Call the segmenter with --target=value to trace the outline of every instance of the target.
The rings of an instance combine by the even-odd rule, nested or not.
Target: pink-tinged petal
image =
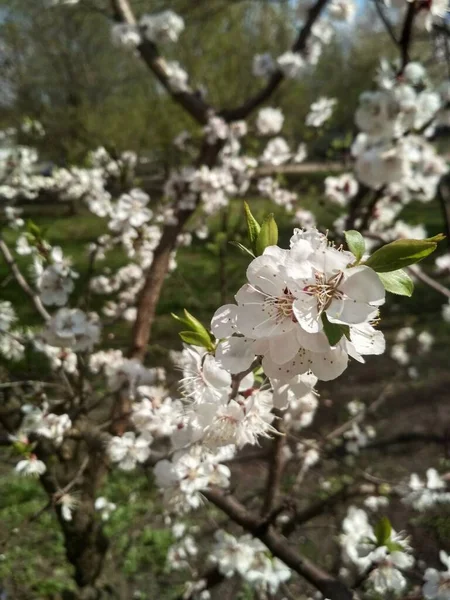
[[[232,337],[227,340],[219,344],[216,350],[216,361],[221,367],[233,374],[241,373],[250,367],[255,357],[253,346],[253,340],[243,337]]]
[[[231,336],[232,334],[236,332],[236,327],[235,323],[237,306],[233,304],[228,304],[219,308],[214,315],[211,322],[211,330],[215,337],[219,339]]]
[[[300,345],[298,341],[294,330],[286,334],[275,337],[271,337],[269,340],[270,356],[274,363],[281,365],[293,359],[296,355],[300,347]]]
[[[343,292],[349,297],[359,302],[369,303],[373,306],[381,306],[385,301],[385,289],[380,279],[375,271],[369,267],[362,265],[361,266],[353,267],[344,272],[344,280],[339,288]]]
[[[339,348],[335,348],[326,353],[309,353],[311,363],[310,368],[320,381],[328,381],[336,378],[343,373],[347,366],[348,362],[348,356],[346,352]]]
[[[351,298],[346,298],[342,299],[333,299],[330,305],[326,311],[327,316],[330,322],[334,323],[351,324],[349,325],[365,323],[373,312],[373,307],[366,303],[357,301]]]
[[[300,326],[309,333],[318,333],[322,328],[322,324],[318,314],[317,301],[314,296],[306,293],[300,293],[297,297],[293,304],[293,312]]]

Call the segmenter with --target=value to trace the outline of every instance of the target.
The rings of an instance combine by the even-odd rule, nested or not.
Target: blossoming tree
[[[326,178],[324,190],[327,200],[345,209],[330,232],[322,232],[312,213],[301,208],[301,201],[272,175],[279,166],[302,162],[308,153],[305,143],[293,150],[281,135],[285,116],[277,107],[267,106],[277,88],[313,69],[341,22],[353,19],[356,7],[351,0],[299,2],[299,32],[290,50],[275,58],[269,52],[254,57],[253,74],[265,81],[255,94],[234,108],[214,108],[194,86],[180,63],[165,60],[159,48],[177,41],[185,26],[183,19],[170,10],[137,17],[129,0],[85,4],[110,16],[112,41],[130,52],[130,60],[143,60],[168,94],[195,120],[203,132],[191,164],[170,173],[161,203],[150,203],[149,195],[135,184],[136,154],[129,152],[113,157],[103,148],[91,153],[88,167],[56,168],[49,176],[37,175],[33,167],[38,158],[33,148],[19,147],[2,161],[0,193],[5,226],[16,231],[14,250],[1,232],[0,251],[25,300],[34,308],[39,325],[18,322],[15,307],[9,302],[0,302],[0,352],[10,363],[44,355],[52,374],[39,381],[13,380],[0,384],[8,393],[0,419],[3,433],[0,442],[17,455],[16,472],[38,477],[61,528],[81,599],[105,597],[99,582],[109,543],[102,525],[116,506],[98,493],[103,482],[117,470],[148,469],[159,491],[174,540],[166,559],[171,570],[187,570],[181,598],[209,598],[223,582],[237,576],[261,598],[292,597],[297,575],[322,597],[332,600],[395,598],[450,599],[450,562],[443,549],[440,556],[444,571],[416,562],[408,534],[394,530],[388,516],[373,516],[377,510],[387,514],[392,497],[418,512],[450,501],[446,480],[435,466],[394,485],[364,472],[348,481],[325,482],[323,497],[304,506],[307,479],[322,468],[335,451],[354,456],[370,444],[375,432],[365,421],[393,392],[387,388],[371,405],[352,401],[344,422],[321,438],[301,436],[320,404],[320,382],[345,377],[350,360],[362,363],[386,351],[381,320],[387,293],[410,297],[417,278],[449,298],[450,292],[415,265],[435,250],[443,235],[429,236],[422,226],[411,227],[401,217],[410,201],[430,202],[438,193],[444,199],[447,164],[431,143],[437,130],[448,122],[448,83],[436,87],[420,62],[414,62],[413,38],[419,32],[438,32],[446,44],[446,2],[414,0],[387,5],[375,0],[377,14],[399,51],[398,64],[381,63],[374,90],[363,93],[354,119],[359,132],[353,141],[354,172]],[[192,215],[202,216],[198,236],[207,236],[207,221],[240,196],[247,230],[247,243],[235,243],[248,258],[245,284],[235,291],[235,302],[219,307],[206,325],[187,311],[177,318],[184,350],[171,356],[182,373],[176,390],[168,388],[163,370],[148,363],[146,353],[165,276],[176,267],[176,249],[190,241],[185,228]],[[104,232],[89,245],[86,273],[77,273],[63,249],[54,245],[40,226],[22,219],[18,201],[41,198],[43,194],[61,201],[77,199],[104,222]],[[305,557],[290,541],[299,527],[339,504],[347,508],[335,546],[340,569]],[[253,189],[295,215],[296,224],[286,248],[278,246],[278,228],[272,213],[259,223],[243,198]],[[253,494],[236,493],[236,465],[253,459],[266,461],[263,486]],[[227,518],[208,541],[207,566],[189,515],[209,512],[213,506]],[[408,342],[415,341],[425,353],[434,341],[425,330],[418,337],[408,326],[398,330],[391,356],[401,364],[409,365]],[[312,105],[305,124],[318,129],[330,118],[337,100],[321,96]],[[121,319],[133,323],[129,348],[117,349],[108,344],[110,329]],[[100,272],[99,263],[115,251],[127,261],[113,272]],[[269,139],[259,153],[245,154],[246,140],[253,134]],[[52,0],[46,9],[70,11],[76,0]],[[17,265],[16,254],[28,260],[30,277]],[[448,254],[437,260],[438,269],[448,269]],[[186,138],[180,134],[175,143],[185,148]],[[249,454],[248,446],[261,446],[256,455]]]

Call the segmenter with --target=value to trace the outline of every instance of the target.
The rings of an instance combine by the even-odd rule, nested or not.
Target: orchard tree
[[[115,470],[147,469],[159,491],[174,540],[166,558],[169,569],[185,572],[183,598],[209,598],[220,583],[237,576],[260,598],[291,597],[299,585],[332,600],[395,598],[449,599],[450,561],[442,550],[443,571],[416,560],[407,532],[395,532],[388,517],[391,498],[416,511],[450,502],[445,476],[432,464],[425,474],[410,473],[410,480],[391,483],[355,469],[350,481],[328,474],[323,498],[304,506],[305,491],[336,450],[358,457],[374,435],[365,420],[396,392],[390,385],[369,405],[350,401],[344,422],[321,437],[302,437],[321,401],[315,388],[322,382],[345,377],[349,363],[385,353],[385,339],[380,324],[387,293],[410,297],[417,278],[449,299],[450,291],[422,271],[416,264],[434,252],[443,235],[429,236],[423,226],[411,226],[402,218],[412,200],[429,204],[438,194],[445,206],[447,164],[431,142],[448,121],[449,84],[437,77],[446,74],[447,49],[446,2],[414,0],[387,6],[376,0],[373,7],[396,52],[395,61],[381,60],[373,88],[362,93],[353,119],[358,132],[351,143],[353,171],[324,179],[324,195],[330,207],[341,207],[331,231],[325,232],[293,192],[275,175],[280,168],[304,162],[309,149],[305,141],[293,148],[282,135],[284,116],[273,100],[292,80],[313,77],[324,48],[355,18],[358,8],[351,0],[317,0],[295,6],[299,29],[291,46],[275,56],[270,48],[253,56],[252,67],[256,91],[233,105],[218,105],[221,94],[202,90],[179,62],[163,57],[162,49],[181,42],[186,22],[162,2],[160,11],[140,15],[129,0],[50,0],[44,9],[68,24],[80,6],[110,20],[111,43],[118,46],[137,74],[143,63],[159,83],[160,106],[171,99],[194,122],[189,131],[181,131],[174,142],[183,156],[166,179],[163,197],[156,203],[135,182],[138,158],[133,151],[112,154],[102,147],[90,154],[85,165],[56,168],[48,175],[36,174],[37,151],[31,146],[15,146],[3,158],[0,191],[4,221],[0,250],[12,276],[36,314],[37,321],[19,322],[12,302],[0,303],[0,350],[13,372],[14,362],[45,356],[52,375],[33,382],[26,377],[1,384],[6,406],[1,412],[2,444],[17,455],[16,473],[38,477],[58,520],[81,599],[104,598],[112,591],[100,581],[109,544],[102,517],[115,507],[98,492]],[[235,302],[219,306],[206,325],[188,311],[176,316],[184,349],[171,357],[182,373],[176,389],[169,389],[163,370],[149,363],[147,351],[166,274],[176,268],[176,251],[193,240],[188,224],[195,218],[197,237],[206,238],[212,218],[225,214],[234,199],[241,198],[248,239],[232,240],[248,259],[245,284],[235,291]],[[42,227],[21,217],[20,201],[39,201],[42,197],[81,202],[104,223],[104,232],[89,244],[86,271],[77,273],[63,248],[53,245]],[[298,528],[338,505],[348,509],[333,547],[341,568],[306,558],[290,540]],[[255,192],[294,215],[296,225],[286,249],[278,245],[278,227],[272,212],[259,221],[243,198]],[[262,492],[235,494],[240,460],[261,459],[261,451],[268,465]],[[429,352],[432,338],[404,326],[397,334],[393,358],[406,366],[411,344]],[[309,108],[304,125],[311,133],[320,130],[338,108],[335,97],[317,96]],[[225,516],[224,525],[206,540],[191,521],[216,509]],[[444,65],[431,74],[415,58],[414,39],[430,38],[430,53]],[[109,343],[114,325],[121,320],[132,323],[128,348],[118,349]],[[31,118],[21,125],[20,136],[44,137],[46,128]],[[113,252],[124,260],[114,271],[103,271],[100,264]],[[224,89],[234,85],[231,69],[217,85]],[[15,254],[29,258],[26,272],[18,266]],[[438,258],[437,268],[448,269],[448,254]],[[14,251],[8,243],[11,228],[17,231]],[[443,319],[450,319],[448,305],[444,306]],[[246,447],[261,445],[253,456]]]

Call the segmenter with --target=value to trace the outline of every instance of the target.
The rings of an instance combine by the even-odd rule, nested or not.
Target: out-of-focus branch
[[[407,267],[407,270],[420,281],[425,284],[434,289],[443,295],[448,299],[450,299],[450,290],[423,272],[423,270],[417,265]]]
[[[41,300],[34,290],[30,286],[22,274],[13,257],[6,243],[0,237],[0,250],[10,270],[18,284],[22,289],[31,299],[37,311],[45,321],[49,321],[50,316],[43,305]]]
[[[275,427],[279,433],[272,441],[271,454],[266,485],[266,491],[261,515],[266,516],[270,514],[276,504],[280,488],[282,477],[284,463],[283,458],[283,452],[285,440],[283,423],[280,412],[274,409],[275,415],[277,419]]]
[[[399,43],[401,54],[401,67],[398,75],[402,74],[406,66],[410,60],[410,48],[412,40],[412,33],[414,21],[418,8],[417,0],[407,3],[407,10],[403,24],[402,31]]]
[[[450,178],[448,174],[445,174],[441,179],[438,185],[437,192],[437,198],[440,204],[442,213],[444,219],[445,227],[445,234],[447,237],[447,243],[450,247]]]
[[[186,223],[195,211],[200,199],[198,198],[195,207],[188,209],[178,209],[175,213],[175,223],[165,225],[159,244],[155,250],[153,260],[146,274],[145,282],[140,294],[137,304],[137,315],[133,329],[130,356],[142,360],[145,355],[156,311],[164,280],[168,272],[171,254],[176,246],[177,240]],[[197,162],[198,166],[204,165],[211,167],[216,163],[218,155],[222,147],[221,141],[214,145],[204,144]]]
[[[281,71],[277,70],[270,78],[265,87],[238,107],[231,109],[220,110],[219,115],[228,122],[247,118],[252,111],[266,101],[277,89],[285,77]],[[329,0],[318,0],[314,6],[310,9],[307,20],[301,30],[292,48],[292,52],[301,52],[305,47],[313,26],[316,21]]]
[[[301,511],[296,511],[292,517],[284,523],[281,529],[282,532],[286,537],[292,534],[296,527],[309,521],[325,513],[338,504],[352,498],[363,495],[362,491],[360,486],[344,486],[341,489],[322,500],[317,501]]]
[[[352,428],[354,424],[358,424],[364,420],[366,416],[372,414],[377,411],[380,407],[391,395],[394,389],[394,385],[391,382],[384,387],[379,395],[370,405],[359,412],[353,417],[327,434],[325,437],[326,443],[342,435],[347,431]]]
[[[392,23],[389,20],[384,12],[383,8],[384,4],[379,0],[374,0],[374,4],[377,12],[380,18],[383,23],[388,34],[391,39],[396,47],[399,47],[399,41],[396,36]]]
[[[204,492],[205,497],[229,516],[234,522],[259,539],[266,545],[273,555],[277,557],[298,574],[304,578],[330,600],[352,600],[354,594],[348,587],[315,564],[292,549],[287,539],[276,531],[272,526],[262,527],[259,518],[250,513],[237,499],[217,489],[211,489]]]
[[[170,94],[175,101],[179,104],[200,124],[206,124],[211,110],[211,106],[205,102],[201,95],[193,91],[175,92],[170,84],[170,78],[167,67],[167,63],[159,53],[157,46],[152,42],[148,40],[144,40],[137,46],[141,57],[160,82]],[[111,4],[114,18],[117,22],[127,24],[132,26],[136,26],[137,22],[128,0],[111,0]]]

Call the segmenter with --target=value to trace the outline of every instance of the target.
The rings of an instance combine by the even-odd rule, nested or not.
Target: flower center
[[[291,319],[296,322],[296,318],[293,312],[293,304],[295,299],[291,291],[286,287],[283,291],[283,296],[269,298],[268,301],[276,310],[277,314],[275,318],[277,323],[282,321],[287,318]]]
[[[343,278],[343,272],[337,273],[327,280],[324,273],[316,272],[315,277],[316,283],[306,286],[303,291],[316,297],[319,314],[326,310],[330,305],[333,299],[342,299],[344,295],[338,288]]]

